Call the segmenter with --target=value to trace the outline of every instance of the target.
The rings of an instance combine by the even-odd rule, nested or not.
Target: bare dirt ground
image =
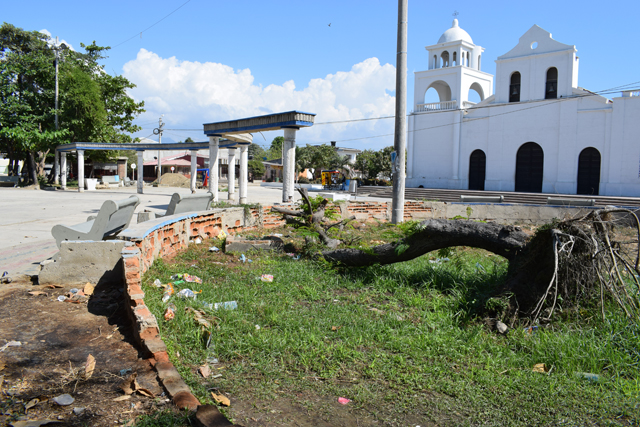
[[[147,362],[139,358],[138,351],[132,343],[121,290],[108,284],[97,287],[92,296],[79,303],[57,301],[57,297],[68,293],[71,287],[52,289],[24,282],[1,285],[0,294],[0,348],[10,341],[20,342],[21,346],[8,346],[0,354],[0,386],[2,398],[0,405],[0,425],[7,425],[16,420],[56,420],[60,425],[77,426],[104,426],[125,423],[141,414],[152,412],[170,402],[163,395],[155,374]],[[139,385],[151,391],[158,397],[152,398],[135,394],[125,398],[120,385],[131,372],[137,372]],[[59,406],[52,398],[67,393],[76,400],[69,406]],[[89,354],[95,358],[95,369],[90,377],[86,378],[85,367]],[[48,295],[30,295],[28,291],[42,291]]]

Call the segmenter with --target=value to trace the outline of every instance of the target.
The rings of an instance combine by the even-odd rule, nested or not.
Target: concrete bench
[[[504,203],[504,195],[494,196],[470,195],[461,195],[459,200],[463,203]]]
[[[122,184],[118,175],[113,175],[115,176],[102,176],[101,181],[102,179],[102,184],[108,185],[111,186],[115,185],[116,186],[121,186]]]
[[[15,187],[18,185],[20,177],[18,176],[6,176],[2,175],[4,176],[0,176],[0,186],[8,186]]]
[[[206,193],[199,193],[182,195],[178,193],[174,193],[171,198],[167,211],[163,214],[156,214],[156,217],[161,217],[189,212],[205,211],[209,209],[211,201],[213,200],[213,194],[208,192]]]
[[[547,197],[547,205],[560,206],[595,206],[595,199],[584,199],[562,198],[557,198]]]
[[[98,241],[113,237],[123,230],[127,228],[130,222],[134,211],[139,204],[139,200],[137,196],[132,196],[127,199],[116,201],[106,200],[97,215],[88,217],[86,222],[70,226],[61,225],[57,225],[52,228],[51,232],[56,242],[59,249],[62,241],[76,241],[83,240]]]

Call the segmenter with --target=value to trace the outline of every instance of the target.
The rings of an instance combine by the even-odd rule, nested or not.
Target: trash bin
[[[356,179],[352,179],[350,182],[349,187],[349,192],[352,193],[356,193],[357,191],[357,186],[358,182]]]
[[[87,191],[95,191],[98,180],[99,179],[92,178],[94,179],[89,178],[85,178],[85,186]]]

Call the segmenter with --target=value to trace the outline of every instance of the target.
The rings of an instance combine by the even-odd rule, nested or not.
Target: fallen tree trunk
[[[389,264],[411,260],[432,251],[450,247],[463,246],[485,249],[509,260],[509,270],[505,283],[495,294],[509,298],[512,314],[523,314],[533,319],[550,318],[560,301],[564,301],[565,308],[579,305],[581,301],[599,302],[604,317],[605,295],[617,303],[629,318],[640,320],[640,254],[638,249],[640,238],[640,222],[634,213],[625,209],[593,210],[582,217],[557,222],[541,228],[532,237],[516,227],[462,220],[428,220],[419,224],[414,233],[398,242],[385,244],[364,250],[348,248],[326,251],[321,254],[325,260],[342,266],[361,267],[377,264]],[[634,235],[620,240],[616,239],[613,230],[620,220],[616,213],[625,215],[624,221],[635,228]]]
[[[422,222],[419,226],[419,231],[399,242],[385,244],[366,250],[347,248],[323,252],[323,257],[328,261],[351,267],[361,267],[376,264],[389,264],[411,260],[432,251],[457,246],[466,246],[484,249],[511,260],[522,250],[531,237],[523,232],[519,227],[463,220],[453,220],[433,219]]]

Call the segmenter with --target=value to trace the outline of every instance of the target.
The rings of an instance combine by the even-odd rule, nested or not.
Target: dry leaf
[[[140,387],[139,387],[135,390],[142,395],[153,398],[154,396],[154,395],[150,390]]]
[[[6,366],[6,364],[2,362],[0,362],[0,371],[4,370],[4,369]]]
[[[32,296],[39,296],[41,295],[48,296],[48,294],[47,292],[39,291],[29,291],[28,294]]]
[[[87,360],[85,366],[85,379],[89,379],[92,375],[94,371],[96,362],[94,357],[90,354],[89,356],[88,354]]]
[[[333,331],[337,331],[343,327],[341,326],[332,326],[331,329]]]
[[[88,283],[84,285],[83,292],[86,296],[90,296],[93,294],[95,287],[94,285],[88,282]]]
[[[47,288],[54,289],[59,288],[63,288],[63,286],[61,285],[52,284],[44,286]]]
[[[198,370],[201,375],[205,378],[209,377],[209,376],[211,373],[210,369],[208,365],[202,365],[204,366],[200,366]]]
[[[26,404],[25,405],[25,411],[26,411],[34,407],[39,403],[39,399],[35,398],[31,400]]]
[[[134,393],[137,388],[137,384],[136,379],[137,373],[133,373],[121,384],[120,388],[123,390],[126,395],[130,395]]]
[[[212,397],[216,403],[218,403],[224,406],[230,406],[230,400],[225,396],[221,394],[216,394],[213,392],[211,392]]]
[[[130,395],[122,395],[124,396],[120,396],[112,400],[115,401],[122,401],[131,399],[132,396]]]
[[[534,365],[533,370],[533,372],[544,373],[550,372],[549,371],[549,370],[546,365],[547,364],[541,363]]]

